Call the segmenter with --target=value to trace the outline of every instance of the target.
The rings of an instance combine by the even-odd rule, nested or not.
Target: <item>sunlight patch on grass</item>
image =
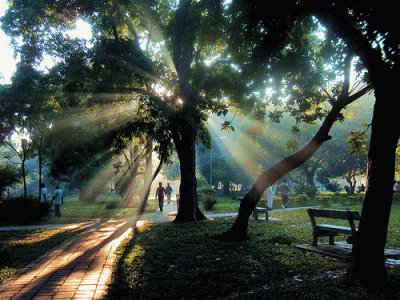
[[[0,232],[0,283],[6,280],[16,273],[24,267],[59,244],[82,231],[80,228],[71,229],[61,228],[56,229],[21,231],[6,231]]]

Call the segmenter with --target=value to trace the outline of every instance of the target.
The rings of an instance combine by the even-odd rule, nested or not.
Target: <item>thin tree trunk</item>
[[[25,159],[23,159],[22,162],[21,168],[23,179],[23,183],[24,197],[26,200],[27,196],[27,189],[26,176]]]
[[[134,226],[135,227],[138,220],[140,216],[145,210],[148,198],[148,195],[147,196],[147,197],[142,198],[142,201],[141,201],[137,211],[137,213],[135,217]],[[161,159],[155,171],[151,177],[149,186],[148,190],[148,194],[149,194],[150,190],[151,182],[153,182],[155,178],[156,178],[160,171],[165,160]]]
[[[39,176],[38,174],[39,180],[38,179],[39,189],[39,200],[40,202],[41,194],[40,196],[41,192],[42,176],[43,162],[42,145],[42,143],[43,139],[41,135],[40,140],[38,147],[38,170]]]
[[[146,167],[144,175],[143,191],[142,192],[141,199],[141,203],[145,202],[146,200],[146,204],[150,193],[150,190],[153,179],[154,180],[152,176],[153,165],[152,161],[153,155],[152,157],[153,145],[152,139],[150,136],[146,136]]]

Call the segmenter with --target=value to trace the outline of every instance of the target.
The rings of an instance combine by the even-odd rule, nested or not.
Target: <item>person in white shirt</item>
[[[53,199],[55,207],[55,216],[59,218],[61,217],[61,204],[63,204],[63,192],[61,188],[57,184],[56,188],[55,193],[53,197]]]
[[[48,203],[47,199],[48,195],[48,193],[47,188],[46,188],[44,183],[41,183],[40,188],[41,186],[40,193],[40,203]]]
[[[50,206],[49,208],[48,197],[48,191],[44,183],[41,183],[40,186],[40,204],[42,208],[43,212],[43,216],[47,214],[48,219],[49,218],[51,217]]]
[[[282,203],[283,201],[282,207],[284,210],[288,207],[289,203],[289,193],[291,192],[287,182],[286,180],[283,180],[283,182],[280,186],[280,191],[282,198]]]
[[[267,188],[266,192],[267,204],[267,208],[268,210],[272,210],[273,208],[274,192],[272,186],[271,186]]]

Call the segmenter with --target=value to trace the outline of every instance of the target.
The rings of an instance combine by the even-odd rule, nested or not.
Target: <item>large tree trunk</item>
[[[179,134],[174,134],[174,140],[180,164],[181,181],[179,189],[180,198],[179,201],[179,206],[175,222],[186,222],[191,221],[204,220],[205,216],[198,207],[197,182],[196,177],[196,164],[195,159],[196,155],[195,142],[196,135],[194,121],[187,118],[182,118],[179,123]]]
[[[389,103],[389,101],[393,96],[392,90],[382,85],[376,85],[383,89],[375,88],[376,102],[374,109],[370,146],[368,158],[367,185],[362,210],[357,242],[354,246],[354,257],[352,265],[348,273],[348,277],[354,281],[359,281],[369,287],[384,288],[386,283],[386,273],[384,251],[386,240],[393,194],[392,187],[395,170],[395,153],[400,131],[398,119],[399,101],[395,100]],[[387,75],[381,75],[382,79],[386,80]]]
[[[193,21],[191,8],[192,0],[181,0],[176,11],[172,42],[173,46],[173,60],[179,80],[179,96],[182,101],[181,109],[174,118],[170,122],[172,136],[178,155],[180,163],[181,181],[179,191],[180,196],[178,212],[176,217],[175,222],[183,222],[201,220],[205,219],[205,217],[198,207],[197,184],[196,177],[195,152],[196,128],[200,122],[200,118],[198,114],[197,99],[196,92],[192,91],[191,74],[191,66],[193,62],[194,45],[196,40],[195,36],[196,26]]]
[[[353,49],[368,70],[368,75],[374,87],[376,102],[374,108],[370,146],[368,157],[367,186],[362,210],[357,242],[354,246],[354,256],[352,265],[348,272],[348,279],[365,283],[369,287],[383,288],[386,283],[386,270],[384,262],[384,249],[386,240],[393,194],[392,187],[394,177],[395,157],[395,151],[400,132],[398,117],[400,101],[393,99],[397,94],[396,90],[400,76],[399,66],[386,63],[380,48],[370,43],[361,31],[345,18],[334,10],[328,12],[325,8],[317,12],[317,17],[320,17],[324,24],[332,28],[349,44],[353,45]]]

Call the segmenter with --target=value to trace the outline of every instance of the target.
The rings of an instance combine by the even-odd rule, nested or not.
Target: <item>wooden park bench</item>
[[[268,220],[268,209],[264,207],[262,207],[256,206],[254,209],[252,214],[254,219],[257,220],[258,220],[258,212],[266,213],[265,214],[266,220]]]
[[[268,209],[263,207],[256,206],[253,210],[252,215],[255,220],[259,220],[258,216],[258,212],[266,213],[265,214],[267,222],[269,220],[268,217]],[[243,197],[241,197],[239,198],[240,202],[243,200]]]
[[[318,241],[318,237],[329,237],[329,244],[334,245],[334,237],[340,235],[338,234],[343,234],[347,235],[347,243],[353,244],[357,236],[357,229],[354,221],[360,221],[360,214],[356,211],[335,210],[321,209],[316,209],[308,208],[307,211],[309,215],[313,231],[312,236],[313,236],[312,245],[316,246]],[[333,225],[331,224],[317,224],[316,218],[327,218],[332,219],[347,220],[349,224],[349,227]]]

